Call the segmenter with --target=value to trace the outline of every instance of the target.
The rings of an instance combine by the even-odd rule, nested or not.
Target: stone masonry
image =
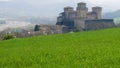
[[[60,13],[57,19],[57,21],[56,25],[63,25],[69,27],[70,29],[74,29],[74,28],[87,30],[88,28],[86,27],[89,27],[88,24],[89,21],[89,25],[93,25],[94,23],[94,26],[89,26],[92,27],[88,29],[91,30],[95,27],[100,27],[96,24],[99,24],[101,20],[102,23],[106,23],[105,24],[101,24],[101,26],[105,26],[111,28],[109,27],[113,27],[116,25],[114,24],[112,19],[102,19],[102,7],[97,7],[99,6],[93,7],[92,6],[92,11],[88,11],[88,7],[86,7],[86,3],[81,2],[77,4],[77,7],[75,11],[74,8],[69,6],[68,6],[64,8],[64,12]],[[87,21],[87,25],[86,23]],[[101,27],[100,29],[102,29]]]

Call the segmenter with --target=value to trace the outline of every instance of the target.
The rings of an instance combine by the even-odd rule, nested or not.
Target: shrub
[[[3,36],[3,40],[7,40],[15,38],[15,36],[11,34],[7,34]]]
[[[84,30],[81,28],[76,28],[75,27],[74,32],[79,32]]]

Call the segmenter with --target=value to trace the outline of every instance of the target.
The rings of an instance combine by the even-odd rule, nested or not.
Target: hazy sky
[[[107,11],[110,9],[114,10],[112,11],[119,9],[120,4],[120,0],[0,0],[1,1],[25,1],[31,4],[38,6],[48,6],[49,8],[49,5],[53,5],[56,4],[54,5],[58,4],[58,5],[63,3],[69,5],[74,4],[78,2],[81,2],[82,1],[91,3],[92,5],[96,5],[104,7],[106,10]]]
[[[22,10],[19,8],[18,7],[23,7],[23,9],[25,5],[28,5],[27,9],[28,7],[31,8],[35,8],[39,10],[38,13],[37,12],[33,12],[31,13],[37,13],[37,15],[39,14],[40,17],[46,16],[45,17],[47,16],[52,17],[52,15],[56,17],[58,14],[58,13],[62,12],[64,7],[67,6],[71,6],[76,7],[77,3],[80,2],[86,2],[88,7],[90,8],[91,7],[95,6],[99,6],[103,7],[103,11],[104,13],[106,12],[110,12],[115,11],[119,9],[120,9],[120,0],[0,0],[1,4],[4,4],[4,3],[1,2],[6,2],[7,2],[7,4],[11,3],[13,6],[11,7],[16,7],[18,9],[19,9],[19,12],[20,12],[20,9],[21,11],[25,11],[23,10]],[[2,27],[0,28],[6,27],[6,25]],[[33,10],[37,11],[38,10],[32,9]],[[16,10],[11,9],[14,11]],[[6,3],[5,3],[5,7],[6,5]],[[9,5],[8,8],[10,8]],[[12,25],[10,24],[9,24],[10,26]],[[16,13],[18,13],[17,11]],[[3,11],[4,13],[4,10]]]
[[[0,0],[1,1],[8,2],[12,1],[12,2],[16,1],[14,2],[21,2],[19,3],[25,2],[32,5],[33,6],[37,7],[41,9],[41,13],[44,12],[43,14],[45,14],[45,12],[50,14],[51,12],[59,14],[57,13],[60,12],[64,9],[62,8],[66,6],[71,6],[76,7],[76,3],[81,2],[81,1],[84,2],[88,3],[89,8],[90,7],[95,6],[99,6],[103,7],[103,12],[110,12],[115,11],[119,9],[120,9],[119,7],[120,5],[120,0]]]

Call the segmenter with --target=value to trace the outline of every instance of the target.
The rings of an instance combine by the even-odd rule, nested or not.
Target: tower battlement
[[[67,12],[74,11],[74,8],[69,6],[65,7],[64,8],[64,12]]]
[[[81,2],[77,4],[77,10],[86,8],[86,3],[82,2]]]
[[[102,17],[102,7],[101,7],[95,6],[97,7],[92,7],[92,12],[95,12],[97,16],[97,19],[101,19]]]

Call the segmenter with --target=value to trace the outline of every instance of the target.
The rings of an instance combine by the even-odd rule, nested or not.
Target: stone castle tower
[[[57,19],[57,25],[61,25],[70,26],[72,28],[73,27],[80,28],[84,29],[85,27],[85,20],[93,20],[102,19],[102,8],[100,7],[93,7],[91,12],[88,12],[88,8],[86,7],[86,3],[81,2],[77,4],[77,7],[75,11],[73,7],[69,7],[69,6],[64,8],[64,12],[60,13],[60,15]]]

